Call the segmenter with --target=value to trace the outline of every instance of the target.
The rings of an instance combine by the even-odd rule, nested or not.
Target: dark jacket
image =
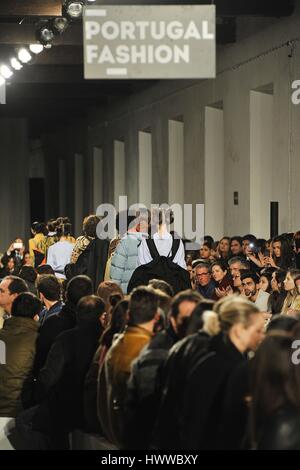
[[[66,266],[65,271],[66,276],[68,280],[69,280],[78,275],[87,275],[92,280],[95,293],[100,283],[104,280],[105,269],[108,257],[109,244],[109,240],[103,240],[96,238],[91,241],[88,245],[86,249],[82,252],[75,263],[71,263]]]
[[[48,309],[45,306],[42,310],[40,314],[40,323],[42,326],[49,317],[56,314],[59,314],[62,309],[64,304],[60,301],[58,301]]]
[[[145,449],[149,448],[150,440],[157,415],[160,390],[161,370],[167,358],[169,350],[179,339],[171,325],[164,331],[158,333],[144,349],[132,365],[131,374],[127,386],[127,394],[125,402],[125,413],[126,447],[130,449]]]
[[[24,385],[32,373],[34,359],[36,348],[36,340],[38,336],[38,323],[29,318],[17,317],[11,317],[5,321],[3,328],[0,332],[0,341],[6,345],[6,364],[0,364],[0,416],[9,417],[15,417],[22,409],[22,396]]]
[[[206,286],[197,285],[197,290],[203,297],[207,299],[211,299],[215,297],[215,291],[216,285],[215,281],[211,280]]]
[[[225,391],[229,377],[235,367],[243,361],[244,357],[235,347],[225,335],[221,334],[211,338],[198,333],[185,341],[177,353],[173,353],[175,357],[168,364],[167,375],[168,379],[163,391],[163,399],[158,421],[159,437],[159,449],[186,449],[190,450],[215,449],[219,447],[219,438]]]
[[[259,431],[259,437],[257,445],[257,450],[300,450],[300,419],[299,410],[293,408],[289,406],[284,406],[276,411],[264,424]]]
[[[34,376],[37,378],[41,369],[45,364],[47,356],[54,341],[59,334],[76,326],[76,311],[75,307],[71,304],[67,302],[63,307],[59,313],[51,316],[44,322],[40,329],[39,337],[37,343],[37,348],[35,361],[34,366]]]
[[[84,383],[85,377],[94,354],[96,350],[101,332],[101,323],[97,320],[92,321],[82,321],[74,328],[64,332],[57,337],[49,353],[45,366],[40,372],[37,384],[37,398],[39,405],[34,417],[33,424],[33,429],[54,435],[57,430],[61,432],[68,432],[76,428],[82,428],[84,423],[83,414],[83,405]]]

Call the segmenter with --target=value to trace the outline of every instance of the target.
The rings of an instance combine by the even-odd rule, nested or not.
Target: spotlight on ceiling
[[[43,45],[45,45],[51,43],[54,37],[54,33],[52,29],[51,22],[47,20],[42,20],[44,21],[39,22],[36,27],[36,37],[39,42]]]
[[[65,16],[71,20],[76,20],[81,19],[83,11],[84,1],[82,0],[64,0],[63,5],[63,16]]]
[[[29,48],[31,52],[35,53],[33,54],[38,54],[42,52],[43,50],[43,45],[41,44],[30,44]]]
[[[10,63],[13,69],[18,70],[22,69],[23,65],[14,57],[12,59],[11,57]]]
[[[18,58],[21,63],[28,63],[32,58],[31,54],[30,53],[27,48],[23,47],[18,52]]]
[[[53,18],[53,20],[51,22],[52,29],[54,33],[54,34],[58,35],[64,33],[64,32],[67,28],[69,24],[69,22],[67,18],[63,17],[56,17],[58,18]]]
[[[0,66],[0,73],[5,79],[9,79],[13,74],[13,71],[6,65],[4,64]]]
[[[0,75],[0,86],[4,85],[5,83],[5,78],[4,77]]]

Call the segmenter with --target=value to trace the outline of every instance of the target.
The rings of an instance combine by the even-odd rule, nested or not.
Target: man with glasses
[[[196,267],[196,282],[197,290],[203,297],[208,299],[212,299],[214,295],[216,286],[215,282],[213,281],[211,277],[210,268],[209,264],[205,263],[199,263]]]

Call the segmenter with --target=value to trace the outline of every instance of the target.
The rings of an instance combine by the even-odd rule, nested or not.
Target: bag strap
[[[150,239],[146,239],[146,242],[151,256],[153,260],[160,257],[159,253],[156,247],[155,243],[153,239],[149,238]]]
[[[173,261],[174,258],[179,248],[180,244],[180,239],[176,238],[177,239],[173,238],[173,240],[171,252],[171,260]]]

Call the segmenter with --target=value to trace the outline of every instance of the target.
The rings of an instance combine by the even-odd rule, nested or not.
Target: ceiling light
[[[35,53],[33,54],[38,54],[42,52],[43,50],[43,45],[41,44],[30,44],[29,48],[31,52]]]
[[[65,0],[63,6],[63,13],[72,20],[76,20],[81,18],[82,17],[84,1],[82,0],[76,0],[78,1],[72,0]]]
[[[8,79],[13,75],[13,71],[6,65],[4,64],[0,66],[0,72],[2,76],[6,79]]]
[[[36,37],[39,42],[43,45],[45,45],[52,42],[52,41],[54,37],[54,33],[52,29],[51,22],[47,20],[42,20],[37,24],[36,29]]]
[[[10,60],[11,65],[15,70],[19,70],[23,67],[21,63],[14,57]]]
[[[18,52],[18,59],[23,63],[28,63],[32,58],[31,54],[29,53],[28,49],[24,48],[21,48]]]
[[[69,24],[69,22],[67,18],[63,17],[57,17],[52,20],[52,27],[54,34],[62,34],[67,28]]]

